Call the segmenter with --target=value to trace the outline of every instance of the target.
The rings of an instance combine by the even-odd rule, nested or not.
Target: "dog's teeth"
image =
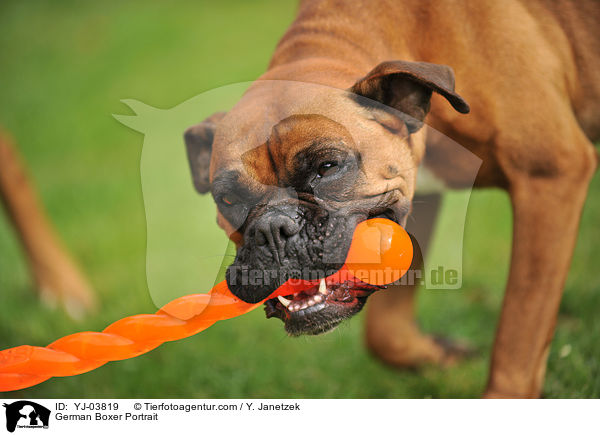
[[[286,298],[282,296],[277,296],[278,300],[286,307],[288,307],[290,305],[291,301]]]
[[[324,278],[321,278],[319,286],[319,293],[325,295],[328,293],[326,283]]]
[[[326,299],[329,292],[324,279],[321,279],[319,286],[319,292],[312,295],[306,298],[298,300],[290,300],[285,298],[281,296],[278,296],[279,301],[285,306],[290,313],[301,311],[313,306],[323,303]]]

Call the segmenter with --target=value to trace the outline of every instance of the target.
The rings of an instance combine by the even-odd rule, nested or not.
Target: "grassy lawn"
[[[14,135],[50,215],[62,237],[97,289],[102,306],[82,322],[71,321],[62,311],[43,306],[35,296],[23,255],[4,214],[0,210],[0,349],[26,343],[44,346],[58,337],[81,330],[99,330],[122,316],[156,310],[148,292],[145,270],[146,226],[139,170],[143,136],[118,123],[110,114],[129,112],[119,101],[130,97],[160,108],[170,108],[210,88],[253,79],[264,71],[275,44],[293,18],[296,2],[268,0],[223,2],[191,1],[160,7],[144,2],[96,2],[4,1],[0,5],[0,124]],[[465,232],[464,285],[461,290],[420,292],[419,315],[425,329],[469,340],[479,351],[477,356],[449,369],[427,368],[419,372],[398,372],[382,366],[367,353],[363,345],[363,315],[359,315],[329,335],[313,338],[287,339],[279,320],[265,320],[262,310],[217,325],[197,336],[167,345],[134,360],[109,364],[86,375],[53,380],[21,392],[5,394],[0,397],[84,397],[88,398],[169,397],[219,398],[231,397],[380,398],[477,397],[484,389],[493,335],[507,273],[512,223],[507,196],[498,190],[472,194]],[[600,275],[594,274],[600,258],[600,176],[594,177],[550,355],[545,397],[600,397]],[[211,199],[201,199],[207,218],[202,230],[208,235],[217,232]],[[452,217],[452,204],[461,192],[447,196],[442,219]],[[444,234],[437,234],[436,247],[443,244]]]

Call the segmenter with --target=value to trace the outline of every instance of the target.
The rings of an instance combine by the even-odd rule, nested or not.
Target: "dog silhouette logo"
[[[31,401],[22,400],[8,404],[2,404],[6,409],[6,427],[9,432],[14,432],[16,428],[48,428],[51,411],[43,406]]]

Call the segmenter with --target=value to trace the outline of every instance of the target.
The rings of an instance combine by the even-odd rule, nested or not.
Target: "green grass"
[[[122,316],[156,310],[148,293],[145,272],[146,226],[139,173],[142,136],[115,121],[110,114],[128,112],[119,101],[130,97],[160,108],[170,108],[206,90],[226,84],[254,79],[265,69],[276,42],[294,16],[295,2],[238,0],[226,2],[172,2],[164,8],[144,2],[1,2],[0,10],[0,121],[16,138],[53,222],[97,289],[101,303],[99,311],[78,324],[59,311],[46,308],[36,299],[20,248],[4,214],[0,213],[0,349],[25,343],[44,345],[61,336],[80,330],[98,330]],[[507,272],[511,226],[507,196],[496,190],[472,195],[465,234],[464,285],[462,290],[420,292],[419,313],[424,329],[470,340],[480,352],[478,356],[450,369],[427,368],[419,372],[400,372],[387,369],[369,356],[362,343],[363,314],[356,317],[331,334],[322,337],[287,339],[279,321],[266,321],[261,310],[214,326],[198,336],[166,345],[142,357],[108,365],[82,376],[52,380],[24,391],[6,394],[1,397],[276,397],[339,398],[476,397],[485,385],[490,350]],[[552,348],[544,394],[548,397],[600,397],[600,324],[597,313],[600,302],[600,276],[595,274],[600,255],[600,179],[597,175],[592,185]],[[208,232],[215,232],[214,207],[207,201]],[[452,194],[446,202],[443,219],[452,215]],[[572,350],[566,357],[559,356],[568,345]]]

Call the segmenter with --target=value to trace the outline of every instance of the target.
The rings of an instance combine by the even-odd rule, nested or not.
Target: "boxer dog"
[[[232,292],[245,301],[256,302],[268,296],[283,280],[294,277],[322,277],[343,262],[355,225],[368,217],[383,216],[405,225],[408,213],[421,249],[425,250],[438,200],[432,196],[424,203],[414,200],[416,171],[421,161],[450,187],[469,186],[463,161],[455,155],[442,135],[464,146],[483,161],[474,186],[503,188],[510,196],[514,219],[512,254],[504,302],[494,346],[486,397],[538,397],[541,392],[548,353],[588,185],[597,167],[597,154],[591,142],[600,136],[600,31],[600,3],[594,1],[520,0],[466,2],[403,0],[342,1],[338,0],[303,0],[296,19],[278,45],[267,70],[228,114],[219,113],[186,131],[185,139],[196,190],[213,195],[218,207],[218,223],[238,246],[237,258],[226,274]],[[415,285],[397,285],[370,296],[366,337],[370,351],[391,365],[406,366],[447,361],[457,351],[418,331],[413,314]],[[314,290],[266,302],[267,315],[281,318],[291,335],[322,333],[358,311],[375,288],[340,283],[332,285],[323,280]],[[279,273],[271,282],[241,283],[239,269],[276,269]],[[340,258],[323,259],[336,251]]]

